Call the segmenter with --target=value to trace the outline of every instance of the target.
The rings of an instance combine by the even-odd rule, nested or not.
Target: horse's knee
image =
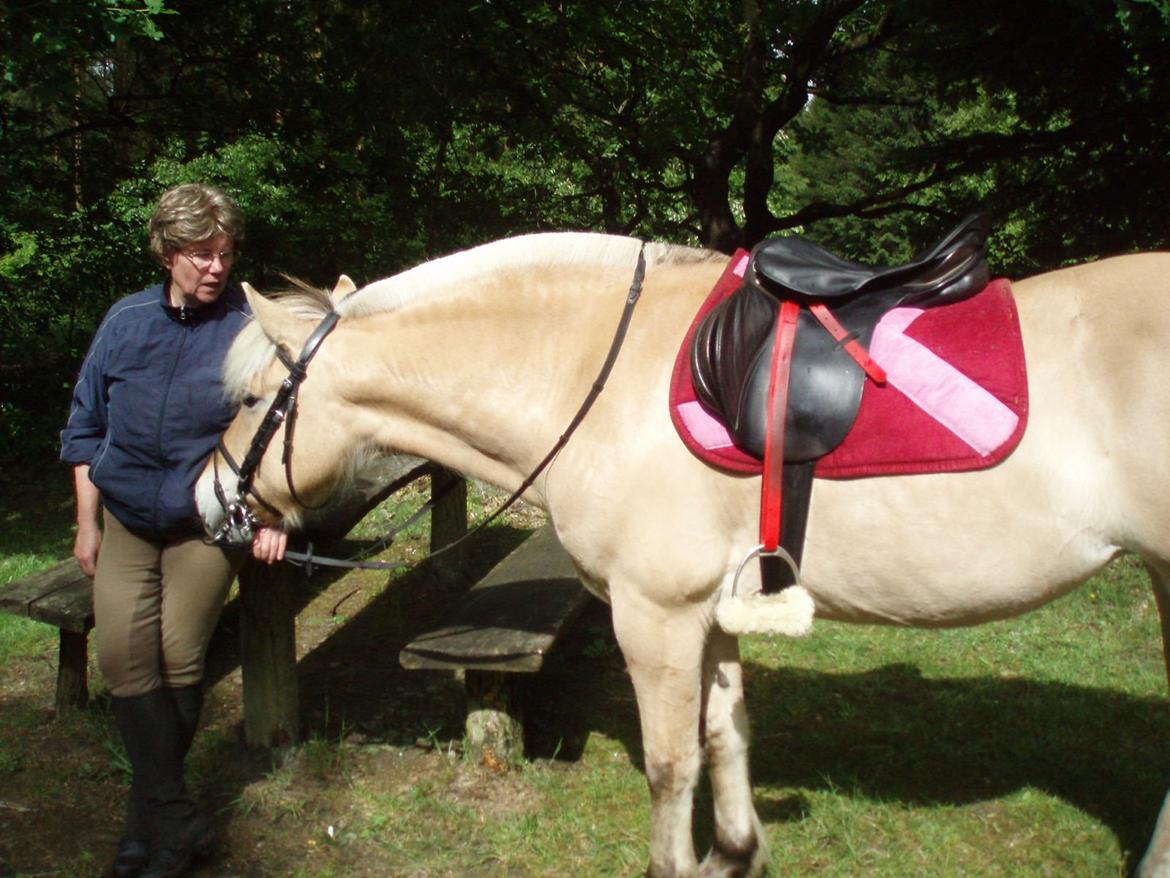
[[[701,766],[701,760],[697,750],[687,757],[670,759],[656,758],[647,753],[645,767],[647,783],[654,801],[676,798],[692,794],[697,782]]]

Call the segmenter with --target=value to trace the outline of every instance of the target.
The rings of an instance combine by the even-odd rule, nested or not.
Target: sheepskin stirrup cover
[[[792,585],[775,594],[723,594],[716,609],[716,621],[725,632],[732,635],[761,634],[795,637],[805,636],[811,632],[815,608],[812,597],[802,585]]]

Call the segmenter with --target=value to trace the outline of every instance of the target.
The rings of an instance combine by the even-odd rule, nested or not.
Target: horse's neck
[[[609,344],[629,280],[624,271],[608,268],[591,272],[580,271],[546,283],[515,278],[431,303],[419,301],[394,312],[366,316],[359,324],[348,395],[367,401],[374,439],[379,445],[428,457],[470,475],[507,487],[514,486],[546,453],[584,399]]]

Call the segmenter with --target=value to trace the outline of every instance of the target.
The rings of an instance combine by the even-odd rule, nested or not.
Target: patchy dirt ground
[[[220,839],[215,856],[192,873],[203,877],[456,875],[410,862],[390,844],[370,840],[369,832],[419,798],[439,815],[444,807],[474,820],[520,819],[547,804],[530,771],[510,771],[500,765],[472,765],[461,758],[463,688],[450,672],[405,672],[398,664],[398,651],[413,635],[434,625],[460,594],[541,521],[529,510],[470,549],[458,581],[441,583],[424,570],[392,579],[374,570],[326,576],[299,589],[298,672],[302,710],[302,744],[279,751],[246,748],[242,740],[242,700],[234,605],[229,603],[211,654],[203,726],[187,765],[192,790],[212,816]],[[57,719],[52,714],[56,643],[0,668],[0,878],[100,876],[119,836],[126,792],[126,769],[97,674],[90,680],[94,701],[89,710]],[[579,619],[533,688],[527,752],[544,771],[571,771],[589,733],[585,710],[613,710],[613,720],[632,741],[636,724],[632,696],[612,642],[606,610],[599,602]],[[599,672],[622,695],[601,707],[595,693]],[[503,874],[489,866],[465,874]],[[422,554],[421,545],[404,547],[407,554]]]

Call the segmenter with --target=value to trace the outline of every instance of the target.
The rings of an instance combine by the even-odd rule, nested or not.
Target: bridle
[[[249,496],[279,519],[282,514],[260,495],[253,484],[256,470],[280,424],[286,424],[282,459],[286,479],[293,501],[303,508],[312,509],[298,497],[292,480],[291,459],[298,390],[306,375],[308,365],[324,340],[337,324],[340,315],[331,311],[317,326],[307,340],[297,360],[293,361],[277,346],[277,355],[289,370],[239,466],[220,438],[213,458],[214,493],[225,512],[225,519],[210,542],[221,545],[238,546],[245,540],[250,541],[260,521],[248,507],[245,499]],[[602,391],[624,341],[636,305],[640,297],[646,268],[645,246],[642,242],[633,278],[620,319],[605,360],[583,403],[553,447],[513,493],[493,512],[457,540],[431,553],[428,558],[451,550],[479,532],[514,504],[530,487],[565,446]],[[308,553],[286,552],[286,560],[303,563],[307,572],[316,564],[338,567],[355,567],[385,569],[400,568],[402,564],[333,559],[312,555],[311,543]],[[235,497],[229,501],[219,479],[218,456],[222,457],[237,478]],[[410,520],[392,531],[392,535],[398,533],[437,503],[440,498],[433,496],[431,501],[411,516]],[[240,534],[240,540],[231,540],[233,530]],[[384,538],[379,544],[387,545],[390,538]]]
[[[234,545],[251,538],[261,522],[247,506],[246,499],[249,495],[261,506],[279,518],[282,514],[258,492],[254,485],[256,470],[278,428],[285,423],[285,433],[282,459],[286,479],[293,501],[304,508],[319,508],[307,505],[297,494],[292,477],[291,462],[299,387],[307,375],[307,368],[324,340],[338,324],[339,314],[332,310],[321,321],[310,335],[296,360],[292,361],[278,345],[276,353],[289,372],[274,397],[241,463],[237,463],[220,437],[213,460],[214,492],[225,513],[224,521],[210,542],[221,545]],[[235,497],[229,501],[219,477],[218,456],[222,458],[237,478]],[[231,540],[233,531],[240,533],[240,541]]]

